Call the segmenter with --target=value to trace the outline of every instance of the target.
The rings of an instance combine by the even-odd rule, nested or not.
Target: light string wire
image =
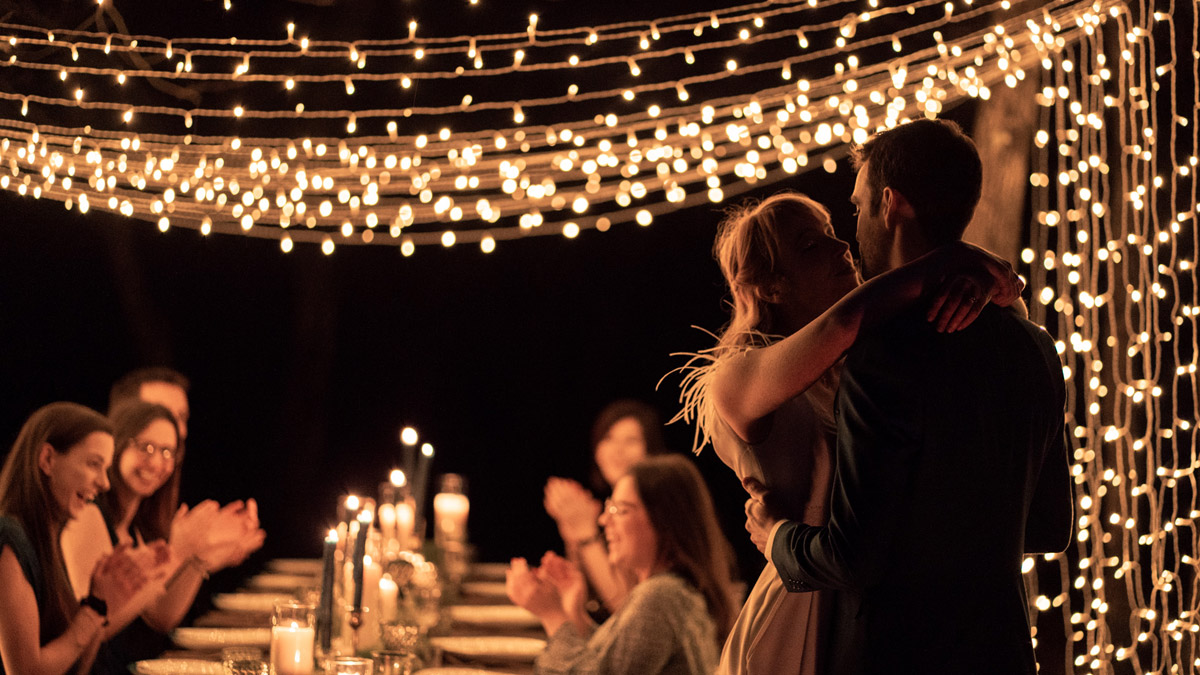
[[[65,204],[104,209],[157,221],[161,229],[180,224],[207,232],[242,230],[258,236],[276,236],[287,251],[294,241],[319,241],[327,252],[335,246],[331,231],[343,234],[338,243],[386,242],[373,236],[376,224],[389,223],[388,232],[408,252],[414,244],[478,241],[487,249],[495,245],[497,230],[509,230],[502,238],[554,232],[574,236],[582,229],[605,229],[615,222],[649,222],[662,208],[630,209],[631,203],[661,189],[668,203],[683,205],[703,202],[681,188],[703,180],[709,201],[721,202],[730,184],[761,181],[778,173],[763,158],[780,161],[789,174],[808,165],[808,154],[830,145],[864,139],[868,130],[898,122],[905,99],[934,114],[965,95],[986,96],[1000,70],[985,67],[980,52],[1008,53],[995,33],[986,30],[967,35],[965,48],[932,39],[933,46],[891,61],[863,65],[861,78],[848,80],[840,75],[860,68],[852,55],[825,78],[750,93],[721,98],[664,111],[656,107],[625,117],[626,150],[616,151],[617,115],[560,126],[557,137],[546,128],[522,127],[494,132],[496,150],[482,148],[483,132],[467,133],[459,140],[399,135],[390,124],[388,141],[338,139],[337,166],[322,166],[324,143],[290,138],[249,144],[234,136],[225,147],[188,149],[197,139],[188,134],[158,146],[136,134],[120,134],[121,151],[111,158],[93,141],[108,132],[95,128],[56,138],[46,125],[35,125],[10,167],[32,163],[45,180],[38,187],[29,173],[0,178],[0,187],[39,194],[48,190]],[[47,157],[56,165],[54,146],[86,154],[96,167],[86,181],[102,195],[64,195],[79,181],[55,182],[36,158]],[[483,197],[474,204],[478,227],[454,226],[472,214],[455,200],[499,183],[512,198],[503,208]],[[412,203],[398,201],[387,172],[406,172]],[[195,187],[202,182],[204,212],[181,207],[178,198]],[[569,217],[589,211],[588,217],[543,229],[546,213],[562,211],[570,203]],[[976,6],[965,12],[947,12],[939,21],[922,26],[926,32],[989,9]],[[867,95],[869,79],[886,71],[897,86],[886,97],[881,86]],[[914,95],[905,78],[905,68],[931,70]],[[658,156],[654,177],[636,179],[645,158],[672,152],[673,157]],[[405,227],[446,223],[450,228],[399,236]],[[132,171],[128,153],[147,151],[146,171]],[[896,34],[863,37],[853,44],[861,48],[896,39]],[[568,200],[555,194],[560,184],[586,186]],[[1024,71],[1001,55],[1011,85]],[[705,126],[681,122],[673,133],[667,117],[700,118]],[[764,105],[781,105],[779,122],[765,120]],[[654,127],[649,150],[633,133]],[[760,69],[789,68],[787,61],[751,65]],[[733,162],[721,157],[731,152],[744,152],[747,161]],[[851,96],[868,96],[872,100],[850,106]],[[387,167],[393,151],[409,151]],[[445,152],[446,164],[429,156],[434,151]],[[317,190],[307,178],[314,174],[323,178]],[[173,173],[157,160],[168,153]],[[813,121],[820,122],[815,136],[805,129]],[[492,226],[503,216],[518,224]],[[1018,30],[1022,17],[1010,19],[1010,30]],[[272,180],[273,169],[292,163]],[[356,125],[355,112],[350,112],[349,130]],[[200,158],[182,170],[189,157]],[[358,141],[358,154],[349,144]]]
[[[1058,611],[1068,644],[1065,671],[1080,673],[1184,673],[1200,667],[1196,646],[1198,632],[1196,503],[1196,297],[1197,137],[1195,127],[1197,72],[1193,57],[1189,82],[1180,82],[1178,54],[1198,54],[1197,7],[1144,1],[1136,7],[1121,5],[1108,8],[1113,20],[1044,63],[1042,105],[1031,183],[1034,220],[1029,247],[1023,253],[1034,291],[1033,316],[1055,334],[1069,384],[1068,427],[1075,440],[1072,470],[1076,485],[1077,543],[1068,553],[1025,562],[1033,587],[1042,591],[1034,597],[1035,619]],[[1176,18],[1190,13],[1191,40],[1185,52],[1177,42]],[[1192,100],[1180,105],[1181,92],[1190,92]]]

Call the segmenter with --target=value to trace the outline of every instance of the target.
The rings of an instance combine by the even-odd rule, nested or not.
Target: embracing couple
[[[719,672],[743,674],[820,673],[1036,673],[1021,567],[1023,555],[1064,550],[1072,533],[1072,495],[1064,427],[1065,388],[1062,367],[1049,334],[1024,318],[1020,281],[1007,263],[960,240],[980,198],[982,171],[975,145],[952,122],[920,120],[879,133],[856,150],[857,178],[853,194],[864,283],[860,283],[846,244],[835,237],[825,207],[801,194],[781,194],[743,208],[724,222],[714,248],[732,295],[732,318],[706,363],[685,380],[685,396],[704,436],[749,491],[746,528],[769,562],[751,592],[724,649]]]

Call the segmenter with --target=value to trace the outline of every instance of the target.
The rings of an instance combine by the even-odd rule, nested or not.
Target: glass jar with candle
[[[373,659],[347,656],[339,656],[327,660],[325,667],[325,675],[372,675],[373,669]]]
[[[465,493],[465,480],[460,474],[446,474],[441,477],[440,490],[433,500],[433,505],[435,520],[435,540],[440,546],[447,542],[465,543],[466,539],[466,527],[469,510],[469,501]]]
[[[315,617],[316,605],[291,601],[276,602],[272,618],[272,625],[270,647],[270,662],[272,671],[277,675],[312,675],[314,668]]]

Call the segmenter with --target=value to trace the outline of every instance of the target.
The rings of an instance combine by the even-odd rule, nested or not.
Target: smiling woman
[[[113,436],[108,420],[93,410],[73,403],[55,403],[40,408],[25,423],[0,473],[0,608],[0,671],[58,675],[77,664],[85,671],[95,657],[102,637],[108,608],[128,606],[146,577],[132,560],[121,551],[101,558],[90,578],[91,593],[77,604],[65,573],[58,539],[65,523],[82,512],[96,495],[109,487],[106,472],[113,458]]]

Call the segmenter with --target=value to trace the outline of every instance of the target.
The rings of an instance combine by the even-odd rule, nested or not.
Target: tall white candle
[[[271,664],[276,675],[311,675],[314,668],[313,652],[315,636],[315,629],[310,626],[300,626],[293,622],[286,626],[272,626],[270,653]]]
[[[397,532],[396,528],[397,520],[397,513],[394,505],[390,503],[383,503],[378,508],[378,519],[380,530],[385,542],[396,538]]]
[[[397,535],[402,548],[408,548],[412,546],[411,542],[414,532],[415,517],[413,504],[407,501],[395,504]]]
[[[397,620],[398,601],[399,591],[398,585],[390,576],[386,575],[381,578],[379,585],[380,609],[380,620],[385,623]]]

